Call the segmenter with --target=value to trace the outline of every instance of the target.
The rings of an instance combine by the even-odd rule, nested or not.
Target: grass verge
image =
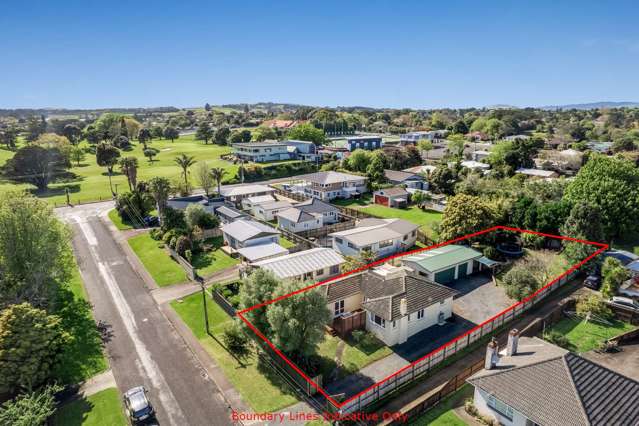
[[[123,221],[123,220],[118,213],[116,209],[113,209],[109,211],[108,216],[109,218],[119,231],[134,229],[134,226],[128,222]]]
[[[101,426],[105,425],[114,426],[124,426],[128,424],[127,420],[125,416],[119,393],[116,388],[109,388],[92,395],[72,402],[63,406],[56,411],[52,422],[54,426]]]
[[[159,246],[163,243],[152,239],[148,233],[144,233],[128,239],[128,243],[141,261],[158,286],[162,287],[184,282],[188,280],[186,273],[182,267],[175,261],[170,256],[164,249]]]

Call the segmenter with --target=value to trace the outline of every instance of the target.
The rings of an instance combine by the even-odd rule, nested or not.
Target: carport
[[[490,265],[491,260],[482,256],[482,253],[467,246],[451,244],[422,252],[402,259],[402,263],[406,266],[414,270],[419,274],[439,284],[449,284],[458,279],[463,279],[486,266],[479,266],[478,261],[483,260],[482,265]]]

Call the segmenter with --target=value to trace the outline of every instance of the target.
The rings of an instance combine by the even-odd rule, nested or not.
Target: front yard
[[[330,376],[334,375],[333,379],[340,379],[355,373],[364,367],[391,354],[392,350],[382,342],[369,333],[358,342],[351,336],[347,341],[335,336],[326,335],[324,340],[320,345],[318,353],[323,359],[322,372],[325,385]],[[339,359],[341,367],[336,371],[336,360]]]
[[[121,401],[120,395],[117,388],[109,388],[88,397],[79,399],[61,407],[56,412],[53,417],[53,426],[100,426],[104,425],[117,426],[124,426],[128,424]]]
[[[193,255],[192,264],[197,270],[199,275],[205,278],[217,272],[231,267],[235,265],[239,264],[239,260],[231,257],[222,251],[220,248],[223,244],[223,239],[221,236],[208,239],[203,242],[203,246],[208,246],[206,251],[199,252]]]
[[[565,318],[545,330],[544,337],[548,338],[549,333],[556,332],[564,336],[567,340],[566,349],[579,353],[583,353],[595,349],[604,341],[623,333],[633,330],[635,327],[631,324],[616,320],[612,320],[610,325],[583,320],[576,318]]]

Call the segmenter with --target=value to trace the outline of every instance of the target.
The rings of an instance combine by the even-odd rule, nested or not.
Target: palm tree
[[[218,195],[220,195],[221,189],[221,182],[223,178],[226,174],[227,172],[224,168],[218,167],[216,168],[212,168],[211,170],[211,174],[216,181],[217,183],[217,189]]]
[[[128,184],[131,192],[136,186],[137,180],[137,176],[138,162],[136,157],[129,156],[124,158],[120,159],[119,164],[122,172],[127,178]]]
[[[163,214],[171,189],[171,185],[170,181],[166,178],[160,177],[155,177],[150,180],[148,184],[148,188],[151,194],[156,202],[156,206],[160,220],[162,222]]]
[[[188,169],[195,163],[195,159],[193,156],[189,156],[183,153],[180,156],[174,159],[175,163],[182,169],[185,183],[185,187],[188,188]]]

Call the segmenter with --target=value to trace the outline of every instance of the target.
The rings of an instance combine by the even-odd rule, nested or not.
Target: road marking
[[[186,418],[160,370],[146,346],[141,339],[138,333],[138,327],[133,313],[118,285],[110,268],[107,263],[100,260],[97,250],[98,242],[96,236],[88,222],[81,219],[80,215],[71,215],[73,219],[78,225],[89,245],[89,251],[110,294],[126,329],[133,342],[138,358],[136,364],[141,374],[148,376],[154,387],[160,390],[158,396],[169,418],[171,424],[178,425],[186,424]]]

